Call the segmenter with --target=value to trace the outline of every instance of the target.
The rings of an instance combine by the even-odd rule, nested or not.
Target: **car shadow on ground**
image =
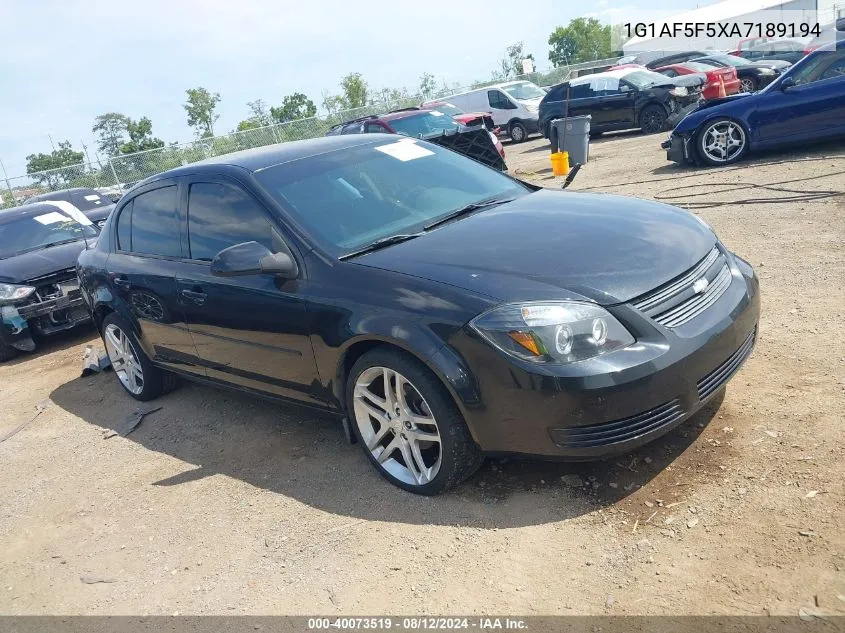
[[[34,351],[30,352],[20,351],[16,357],[3,363],[3,368],[29,362],[42,356],[76,347],[80,348],[80,369],[84,347],[80,347],[91,339],[97,337],[97,332],[92,324],[85,324],[45,337],[40,337],[35,341],[36,347]]]
[[[577,517],[621,502],[654,479],[661,478],[659,489],[684,476],[684,468],[670,467],[693,444],[721,405],[721,396],[677,429],[635,452],[601,462],[568,463],[492,458],[467,482],[448,494],[428,499],[402,491],[380,478],[358,447],[347,443],[340,422],[323,414],[188,382],[152,404],[163,408],[147,416],[134,432],[123,438],[97,440],[117,443],[129,440],[155,452],[172,456],[186,464],[183,471],[167,478],[148,483],[159,486],[175,486],[220,474],[287,497],[324,511],[360,519],[406,523],[472,526],[483,528],[505,528],[544,524]],[[53,391],[50,398],[61,408],[102,430],[113,428],[140,405],[123,392],[111,371],[70,381]],[[702,463],[691,465],[700,475]]]

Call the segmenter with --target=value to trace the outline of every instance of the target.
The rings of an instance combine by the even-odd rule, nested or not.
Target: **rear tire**
[[[346,385],[346,407],[356,438],[370,461],[385,479],[404,490],[421,495],[436,495],[456,486],[474,474],[484,461],[483,455],[473,440],[462,416],[447,390],[437,377],[419,361],[402,351],[387,347],[379,347],[363,355],[352,367]],[[406,459],[411,459],[411,468],[406,463]]]
[[[513,143],[520,143],[526,140],[528,135],[526,126],[519,121],[515,121],[509,125],[509,135]]]
[[[752,77],[746,77],[739,80],[741,84],[740,89],[743,92],[747,92],[749,93],[756,92],[758,88],[758,83],[756,79]]]
[[[146,401],[154,399],[174,389],[177,384],[176,375],[156,367],[144,352],[130,326],[121,316],[113,312],[102,321],[101,334],[116,377],[126,392],[138,401]]]
[[[665,131],[667,120],[667,114],[663,107],[658,105],[650,105],[643,109],[640,115],[640,128],[644,134],[656,134]]]

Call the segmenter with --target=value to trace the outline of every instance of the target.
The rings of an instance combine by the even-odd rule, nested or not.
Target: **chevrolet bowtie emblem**
[[[709,285],[709,281],[705,278],[700,278],[694,282],[693,286],[692,286],[694,293],[698,294],[702,293],[707,289]]]

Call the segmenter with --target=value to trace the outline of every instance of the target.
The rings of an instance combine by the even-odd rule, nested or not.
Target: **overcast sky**
[[[283,0],[136,0],[132,2],[100,0],[0,0],[0,91],[0,156],[11,178],[25,173],[25,155],[51,151],[49,133],[55,142],[67,139],[79,150],[83,139],[92,153],[96,147],[90,129],[96,114],[118,111],[134,118],[151,117],[154,134],[168,142],[192,139],[182,106],[187,88],[202,86],[222,96],[215,133],[227,132],[249,115],[246,102],[260,98],[274,106],[287,94],[304,91],[319,106],[324,89],[336,94],[340,78],[350,72],[361,72],[372,88],[405,86],[415,90],[421,73],[428,72],[449,83],[488,78],[509,44],[522,40],[544,70],[548,65],[548,37],[554,28],[582,14],[605,18],[613,8],[686,9],[706,2],[690,0],[652,0],[638,7],[639,0],[593,0],[581,3],[568,0],[535,0],[527,3],[499,0],[424,1],[375,3],[329,0],[294,2]]]

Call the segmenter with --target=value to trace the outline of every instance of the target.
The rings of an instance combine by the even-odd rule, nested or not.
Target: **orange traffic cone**
[[[718,96],[719,98],[723,98],[727,96],[725,88],[724,78],[720,75],[719,79],[720,81],[719,91]]]

